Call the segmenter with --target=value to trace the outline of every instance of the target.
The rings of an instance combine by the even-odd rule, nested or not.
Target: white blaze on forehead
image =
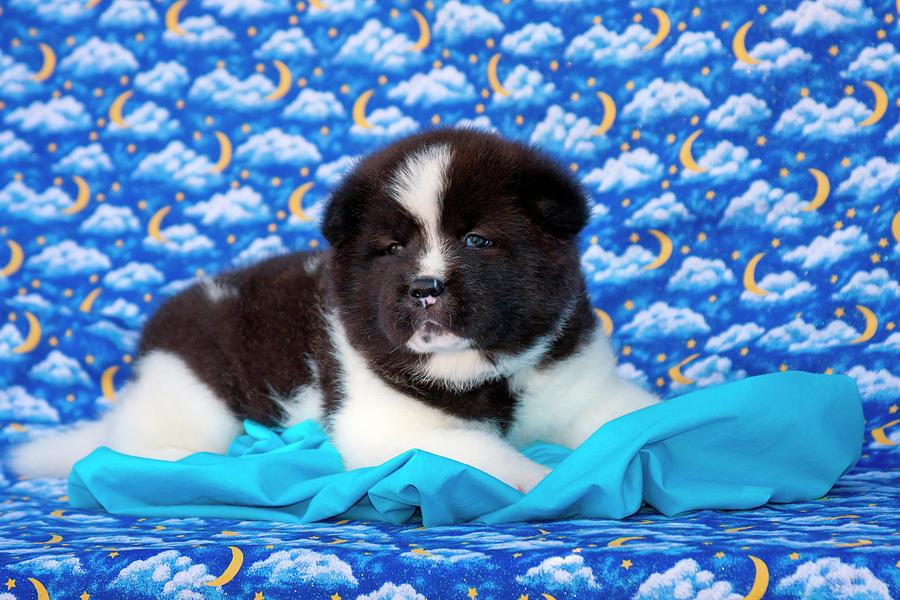
[[[448,145],[437,145],[426,147],[407,157],[391,176],[390,190],[395,200],[410,213],[422,228],[425,239],[425,248],[420,260],[416,275],[420,277],[428,276],[442,279],[446,274],[446,256],[440,239],[439,224],[444,191],[447,185],[449,167],[452,159],[452,151]]]

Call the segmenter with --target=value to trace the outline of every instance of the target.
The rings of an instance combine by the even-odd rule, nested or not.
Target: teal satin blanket
[[[249,421],[226,455],[199,453],[175,462],[136,458],[101,447],[75,465],[69,479],[69,501],[73,506],[131,515],[179,517],[213,517],[308,522],[337,517],[400,523],[420,514],[425,527],[477,520],[490,523],[573,518],[622,518],[636,512],[644,501],[666,515],[702,508],[748,509],[772,502],[804,501],[821,497],[860,458],[864,423],[857,386],[851,377],[788,372],[749,378],[685,394],[608,422],[576,450],[536,443],[523,452],[554,470],[527,495],[474,468],[421,450],[408,451],[377,467],[344,471],[340,457],[316,422],[306,422],[280,432]]]

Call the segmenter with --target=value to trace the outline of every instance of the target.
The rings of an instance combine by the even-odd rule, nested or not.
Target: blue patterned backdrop
[[[63,481],[17,482],[6,472],[6,504],[0,506],[1,599],[61,597],[284,597],[284,590],[308,590],[295,597],[380,599],[545,597],[722,598],[891,598],[900,590],[900,457],[900,329],[900,195],[900,2],[848,0],[785,2],[514,0],[482,3],[327,0],[8,0],[0,5],[0,319],[0,439],[12,444],[106,409],[128,377],[141,324],[160,302],[201,276],[281,252],[321,246],[317,225],[328,191],[357,157],[405,133],[441,124],[487,128],[546,148],[580,177],[595,203],[582,257],[596,308],[619,351],[622,373],[665,396],[754,374],[790,369],[849,374],[859,382],[868,421],[863,461],[826,500],[742,513],[702,512],[668,521],[649,511],[623,522],[574,522],[431,530],[358,523],[305,526],[203,520],[132,519],[68,511]]]

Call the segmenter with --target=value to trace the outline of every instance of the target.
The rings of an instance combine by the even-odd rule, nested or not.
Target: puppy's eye
[[[405,247],[399,242],[394,242],[388,245],[386,249],[386,253],[393,255],[397,255],[401,254]]]
[[[484,237],[477,234],[472,233],[467,235],[465,239],[465,244],[469,247],[481,248],[491,246],[492,242]]]

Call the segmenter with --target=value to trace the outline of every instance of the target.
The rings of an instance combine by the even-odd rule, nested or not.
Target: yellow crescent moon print
[[[749,592],[742,600],[761,600],[767,590],[769,583],[769,571],[767,566],[764,561],[754,556],[748,556],[755,566],[755,575],[753,584]]]
[[[888,98],[884,89],[878,84],[872,81],[865,81],[864,84],[871,90],[875,97],[875,106],[871,115],[866,119],[858,123],[859,126],[864,127],[872,125],[880,121],[887,109],[888,103]]]
[[[151,218],[148,224],[148,235],[164,244],[168,243],[170,241],[160,233],[160,228],[162,220],[170,211],[172,207],[166,206],[157,211]]]
[[[607,543],[607,547],[622,547],[625,543],[629,541],[635,540],[646,539],[641,536],[631,536],[629,537],[623,537],[617,538]]]
[[[99,4],[102,0],[90,0],[86,3],[84,8],[89,10]]]
[[[894,420],[878,428],[872,430],[871,434],[874,441],[884,445],[893,446],[899,445],[897,443],[892,441],[887,437],[886,430],[888,428],[900,424],[900,420]]]
[[[366,118],[366,106],[369,100],[374,93],[374,88],[361,94],[354,103],[352,111],[352,117],[355,124],[366,129],[373,129],[374,127]]]
[[[41,326],[37,318],[30,312],[26,312],[24,313],[29,325],[29,330],[24,342],[12,350],[14,353],[23,354],[30,352],[37,346],[40,341],[42,334]]]
[[[668,15],[662,10],[658,8],[651,8],[650,10],[658,20],[659,26],[654,39],[652,40],[643,47],[644,50],[650,50],[660,45],[669,34],[671,25]]]
[[[10,257],[7,263],[0,271],[0,277],[9,277],[16,273],[20,269],[24,259],[24,253],[20,245],[16,242],[12,240],[6,240],[10,251]]]
[[[415,548],[411,550],[411,553],[414,554],[421,556],[433,556],[434,554],[427,551],[421,548]]]
[[[682,145],[679,152],[679,159],[681,163],[685,168],[698,173],[705,173],[707,170],[696,163],[692,155],[692,145],[702,132],[704,130],[700,129],[689,136]]]
[[[216,587],[221,586],[229,582],[235,577],[242,565],[243,561],[243,554],[241,550],[234,546],[228,546],[232,553],[232,558],[229,564],[221,575],[211,581],[205,583],[206,586]]]
[[[426,48],[430,42],[431,38],[430,29],[427,21],[423,15],[418,11],[412,8],[411,13],[417,22],[420,32],[419,38],[415,44],[407,49],[410,51],[420,51]]]
[[[642,269],[647,270],[652,270],[660,267],[668,261],[671,256],[673,249],[673,244],[670,238],[663,232],[651,229],[649,231],[660,243],[660,251],[655,260],[648,264],[643,266]]]
[[[860,305],[856,305],[857,310],[861,312],[865,319],[866,326],[862,334],[857,338],[848,342],[854,344],[864,342],[872,338],[876,332],[878,327],[878,320],[876,315],[867,307]]]
[[[110,106],[108,113],[111,122],[122,128],[128,128],[131,126],[124,120],[122,112],[124,105],[133,94],[133,90],[128,90],[119,95]]]
[[[49,514],[49,515],[56,518],[64,518],[63,512],[64,514],[65,510],[66,509],[58,509],[53,511]]]
[[[165,14],[165,25],[167,30],[178,35],[186,35],[188,32],[181,28],[179,22],[180,13],[189,0],[176,0],[167,10]]]
[[[89,202],[90,198],[90,187],[86,181],[81,177],[77,175],[73,175],[72,178],[77,187],[77,194],[75,202],[70,206],[62,210],[61,212],[68,215],[75,214],[85,209]]]
[[[817,209],[823,205],[827,198],[830,192],[830,182],[826,174],[817,169],[809,168],[808,170],[816,180],[817,186],[816,192],[814,198],[804,207],[800,210],[808,212]]]
[[[892,234],[897,241],[900,242],[900,210],[894,215],[891,224],[891,230]]]
[[[860,539],[854,542],[844,543],[831,542],[836,546],[839,547],[851,548],[854,547],[867,546],[872,544],[872,540]]]
[[[96,299],[100,295],[102,288],[98,287],[90,292],[82,301],[79,306],[79,310],[82,312],[90,312]]]
[[[219,173],[225,170],[232,160],[233,147],[227,135],[220,131],[215,131],[214,134],[216,137],[220,147],[220,153],[218,161],[209,171],[213,173]]]
[[[290,195],[288,204],[291,214],[298,218],[299,220],[308,222],[313,220],[303,211],[302,202],[303,198],[310,188],[314,185],[313,182],[307,182],[297,187]]]
[[[101,376],[101,389],[104,396],[111,402],[115,402],[117,401],[115,393],[114,381],[114,377],[119,368],[116,364],[105,369]]]
[[[598,92],[598,96],[604,109],[604,117],[600,124],[593,132],[593,136],[601,135],[607,132],[612,126],[616,117],[616,106],[612,97],[608,94],[604,92]]]
[[[268,101],[275,101],[284,97],[290,91],[292,80],[292,75],[286,64],[279,60],[272,60],[279,74],[279,81],[275,90],[264,98]]]
[[[681,372],[681,368],[701,355],[697,353],[691,355],[677,364],[668,369],[668,376],[674,381],[686,385],[694,384],[695,380],[686,378]]]
[[[55,69],[57,60],[54,50],[48,45],[44,43],[39,43],[39,48],[42,54],[43,61],[41,68],[38,72],[31,76],[31,80],[39,82],[46,81],[53,73]]]
[[[743,24],[736,33],[732,42],[732,49],[736,58],[742,62],[750,65],[754,65],[763,62],[750,56],[746,48],[745,39],[748,31],[754,22],[752,20]]]
[[[36,545],[48,545],[58,543],[62,541],[63,537],[57,534],[51,534],[50,540],[42,542],[35,542]]]
[[[33,585],[37,594],[37,600],[49,600],[49,595],[46,589],[42,583],[37,580],[33,578],[28,578],[29,582]]]
[[[598,308],[593,309],[600,320],[603,331],[608,338],[613,333],[614,327],[613,322],[609,314]]]
[[[501,53],[497,53],[491,57],[487,66],[487,73],[489,85],[493,91],[503,96],[510,96],[511,94],[508,90],[503,87],[499,80],[497,73],[498,64],[501,57]]]
[[[758,264],[764,255],[766,253],[759,253],[752,257],[745,268],[743,276],[743,284],[745,289],[750,292],[762,296],[764,296],[772,292],[759,287],[756,281],[755,271]]]
[[[310,0],[310,4],[314,7],[320,10],[327,10],[328,6],[321,2],[321,0]]]

